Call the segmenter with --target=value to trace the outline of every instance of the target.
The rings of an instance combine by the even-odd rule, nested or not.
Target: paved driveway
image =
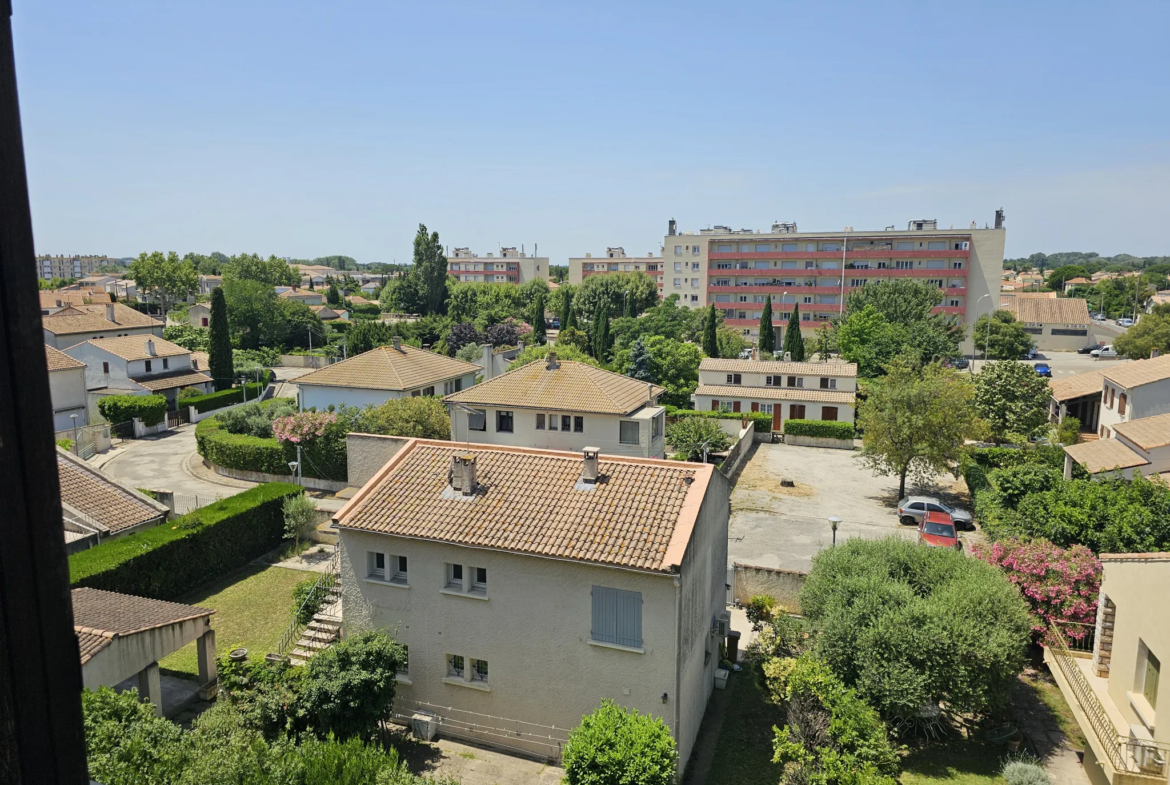
[[[897,478],[877,476],[859,460],[857,452],[824,448],[797,447],[780,444],[758,444],[738,480],[731,499],[729,561],[788,570],[808,571],[813,556],[833,542],[828,516],[842,518],[837,535],[838,541],[851,537],[879,538],[892,534],[913,539],[916,529],[899,525],[893,512],[897,502]],[[936,478],[937,484],[923,489],[907,489],[911,492],[923,491],[953,499],[954,481],[948,474]],[[780,479],[793,479],[795,487],[783,487]]]

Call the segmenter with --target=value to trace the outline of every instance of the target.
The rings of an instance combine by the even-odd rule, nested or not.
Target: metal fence
[[[294,614],[292,621],[282,636],[276,647],[276,653],[282,657],[286,656],[298,642],[307,624],[300,621],[302,614],[309,603],[327,595],[338,582],[340,575],[340,552],[336,551],[327,566]]]
[[[225,497],[220,494],[197,494],[173,493],[175,514],[185,514],[211,504]]]
[[[190,419],[190,407],[183,406],[175,410],[167,413],[167,422],[168,428],[174,428],[188,423]]]
[[[1096,628],[1095,624],[1062,621],[1058,623],[1064,635],[1067,648],[1072,652],[1092,655],[1095,647],[1095,636]]]
[[[554,763],[559,762],[571,729],[477,712],[428,702],[396,697],[394,717],[397,721],[410,724],[415,710],[432,714],[440,718],[440,732],[443,736],[464,738],[518,751],[528,755],[541,754]]]

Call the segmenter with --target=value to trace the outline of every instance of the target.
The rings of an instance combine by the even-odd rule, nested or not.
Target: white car
[[[1106,345],[1098,349],[1094,350],[1090,352],[1090,355],[1096,359],[1115,359],[1119,356],[1112,345]]]
[[[1132,327],[1134,324],[1134,320],[1131,318],[1122,318],[1117,320],[1117,325],[1123,327]]]

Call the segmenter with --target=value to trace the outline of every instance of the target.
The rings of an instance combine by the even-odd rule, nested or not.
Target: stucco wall
[[[485,431],[469,430],[467,426],[468,412],[452,407],[453,440],[484,444],[491,444],[571,451],[578,451],[587,446],[599,447],[603,455],[620,455],[636,457],[664,458],[664,414],[662,421],[663,427],[656,439],[651,439],[652,429],[650,417],[662,411],[659,407],[640,411],[629,417],[590,413],[546,412],[546,430],[536,430],[536,410],[508,409],[513,412],[513,432],[496,432],[496,407],[472,407],[487,411]],[[547,425],[548,416],[560,417],[565,414],[584,417],[584,429],[583,433],[548,430]],[[639,444],[624,444],[620,442],[620,421],[636,421],[640,423]]]
[[[207,619],[202,618],[165,626],[160,628],[113,639],[110,644],[82,666],[83,683],[85,687],[94,690],[101,686],[113,686],[134,675],[151,663],[159,660],[200,637],[209,627]]]
[[[837,407],[837,421],[848,422],[854,422],[854,406],[847,404],[837,404],[819,403],[806,400],[770,400],[752,397],[750,388],[745,388],[742,395],[735,398],[723,396],[716,398],[712,396],[694,394],[694,409],[701,411],[711,410],[713,400],[717,400],[721,403],[739,401],[742,414],[751,413],[751,402],[769,403],[782,407],[782,421],[790,419],[790,404],[805,405],[805,419],[814,420],[822,420],[822,406]]]
[[[1127,413],[1129,419],[1136,419],[1155,415],[1170,412],[1170,379],[1155,382],[1135,388],[1131,393],[1129,401],[1131,408]]]
[[[163,326],[154,327],[126,327],[116,326],[112,329],[98,332],[63,335],[58,336],[43,328],[44,343],[61,350],[92,339],[117,337],[131,335],[144,335],[151,334],[161,337],[163,332]]]
[[[337,406],[344,404],[352,406],[380,405],[391,399],[410,397],[411,390],[401,391],[379,390],[300,384],[299,388],[303,399],[304,408],[316,407],[319,411],[325,409],[331,404]],[[462,388],[466,389],[474,385],[476,373],[462,375]],[[442,395],[444,379],[433,384],[436,394]]]
[[[51,403],[54,415],[54,431],[61,431],[70,429],[75,425],[70,415],[78,414],[76,424],[79,428],[88,424],[85,368],[77,368],[49,372],[49,378]]]
[[[799,595],[807,577],[807,573],[734,563],[734,574],[733,591],[735,599],[742,605],[747,605],[754,595],[767,595],[773,597],[791,613],[800,613]]]
[[[348,483],[350,487],[359,488],[366,484],[408,440],[402,437],[356,433],[348,433],[347,440]]]
[[[1052,335],[1052,329],[1069,329],[1070,325],[1056,324],[1043,324],[1041,334],[1030,336],[1040,351],[1075,351],[1093,342],[1093,337],[1086,324],[1086,334],[1082,336]]]

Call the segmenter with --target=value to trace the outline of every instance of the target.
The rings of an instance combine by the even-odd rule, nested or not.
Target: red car
[[[952,518],[948,513],[930,511],[925,514],[918,528],[918,544],[930,547],[937,547],[961,549],[960,538]]]

